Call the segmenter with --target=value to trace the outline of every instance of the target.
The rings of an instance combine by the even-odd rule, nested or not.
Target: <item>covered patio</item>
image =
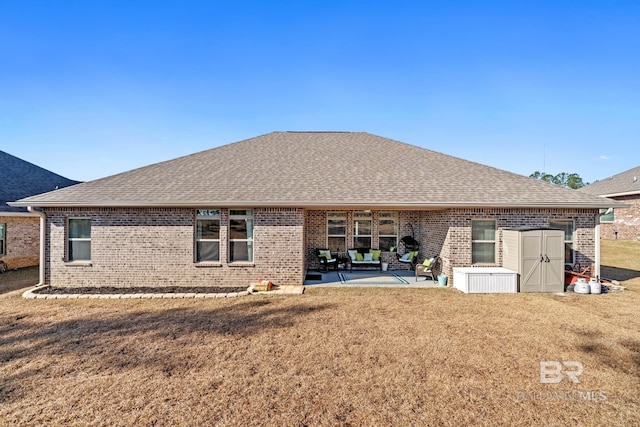
[[[310,287],[358,287],[362,286],[371,287],[393,287],[398,288],[405,287],[409,288],[440,287],[437,281],[435,282],[430,278],[420,276],[416,281],[415,272],[411,270],[399,270],[381,271],[380,270],[354,270],[352,273],[347,270],[331,270],[327,271],[317,270],[310,270],[308,271],[303,284]]]

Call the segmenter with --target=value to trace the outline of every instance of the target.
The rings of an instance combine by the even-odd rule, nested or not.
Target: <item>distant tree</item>
[[[530,175],[530,177],[539,180],[551,183],[562,186],[567,188],[576,189],[580,188],[586,185],[583,180],[578,174],[574,173],[569,173],[563,172],[553,175],[548,173],[544,173],[537,171]]]

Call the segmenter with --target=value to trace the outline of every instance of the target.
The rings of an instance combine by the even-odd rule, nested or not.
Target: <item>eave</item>
[[[600,196],[603,197],[609,198],[626,196],[640,195],[640,191],[636,190],[632,191],[626,192],[607,194],[603,195]]]
[[[71,201],[61,202],[9,202],[9,206],[20,207],[26,207],[30,206],[44,208],[50,207],[63,208],[208,208],[215,207],[238,208],[291,208],[314,209],[347,209],[354,210],[369,209],[424,210],[439,210],[459,208],[489,208],[512,209],[532,208],[545,209],[604,209],[612,207],[620,208],[630,206],[627,204],[603,200],[603,203],[593,203],[529,202],[512,202],[506,203],[484,202],[412,202],[358,203],[303,201],[290,202],[282,201],[219,201],[162,202],[136,201],[88,202]]]

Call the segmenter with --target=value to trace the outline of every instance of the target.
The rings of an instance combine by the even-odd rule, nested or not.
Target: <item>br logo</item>
[[[582,363],[577,361],[540,361],[540,383],[555,384],[560,383],[565,376],[575,384],[579,384],[580,382],[578,378],[583,372],[584,368]]]

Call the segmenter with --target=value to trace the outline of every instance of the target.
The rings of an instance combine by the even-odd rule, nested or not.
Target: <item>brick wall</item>
[[[58,286],[112,286],[123,287],[146,286],[245,286],[258,279],[268,279],[279,285],[303,283],[303,211],[299,209],[254,209],[254,262],[227,263],[228,209],[221,209],[220,251],[222,260],[218,263],[194,263],[194,237],[195,209],[153,208],[149,209],[137,208],[71,209],[49,208],[44,211],[47,215],[47,242],[46,283]],[[92,217],[91,242],[91,262],[66,262],[66,224],[69,217]]]
[[[419,261],[438,254],[442,257],[443,264],[442,270],[451,280],[454,267],[471,266],[471,220],[476,219],[495,219],[497,224],[497,245],[496,266],[502,266],[502,229],[507,228],[534,227],[548,227],[551,220],[574,220],[574,248],[576,260],[584,266],[593,264],[595,259],[595,223],[598,210],[590,209],[502,209],[479,208],[475,209],[459,209],[424,211],[398,211],[399,231],[398,238],[412,234],[421,243]],[[327,242],[326,229],[326,211],[307,211],[305,223],[306,231],[305,245],[310,268],[318,268],[313,251],[319,247],[326,247]],[[406,265],[397,261],[396,255],[391,253],[383,253],[383,259],[390,262],[390,268],[407,269]],[[347,242],[352,241],[351,227],[352,221],[352,212],[348,212],[348,231]],[[400,253],[404,253],[404,248],[400,245]],[[379,212],[373,211],[375,219]],[[377,235],[373,240],[377,242]]]
[[[326,225],[327,211],[294,209],[254,209],[254,261],[250,263],[227,263],[228,210],[221,209],[221,262],[200,264],[194,262],[194,233],[195,209],[72,209],[52,208],[47,210],[47,250],[46,283],[63,286],[118,286],[122,287],[171,285],[186,286],[220,285],[225,286],[244,286],[258,278],[269,279],[278,284],[302,284],[306,269],[317,268],[314,249],[327,246]],[[574,245],[577,261],[584,265],[593,264],[595,250],[594,229],[597,210],[589,209],[566,210],[560,209],[458,209],[434,211],[398,211],[399,230],[398,238],[412,234],[421,242],[420,261],[429,256],[440,254],[443,259],[443,272],[451,278],[453,267],[471,266],[471,219],[495,218],[498,226],[496,266],[502,264],[501,232],[502,228],[533,227],[547,227],[551,219],[572,219],[575,224]],[[92,217],[92,254],[90,263],[70,263],[66,261],[66,225],[68,217]],[[405,269],[406,265],[399,263],[395,253],[383,253],[383,260],[390,263],[390,268]],[[374,228],[371,246],[378,247],[377,225],[379,212],[372,211]],[[347,242],[352,241],[353,212],[347,212]],[[38,242],[37,232],[33,241]]]
[[[5,224],[5,230],[6,246],[5,255],[0,255],[0,259],[7,263],[8,269],[21,268],[31,266],[35,266],[39,264],[39,245],[40,241],[39,226],[39,217],[4,216],[0,216],[0,223]]]
[[[442,210],[440,211],[423,211],[420,216],[421,244],[421,257],[419,261],[429,257],[440,255],[442,262],[442,270],[446,272],[449,268],[450,262],[449,254],[444,252],[444,248],[451,248],[445,244],[448,238],[449,228],[450,210]]]
[[[630,205],[632,205],[628,208],[623,208],[615,209],[614,214],[614,222],[608,223],[604,221],[601,225],[601,237],[605,239],[610,239],[631,240],[640,241],[640,195],[631,195],[627,196],[614,197],[614,199]]]
[[[598,210],[590,209],[501,209],[480,208],[476,209],[457,209],[448,211],[448,223],[441,224],[449,228],[443,245],[441,254],[444,260],[444,273],[452,277],[453,267],[462,267],[471,266],[471,220],[476,219],[495,219],[498,228],[496,238],[497,252],[495,266],[502,266],[502,229],[509,228],[532,227],[549,227],[549,222],[553,220],[574,220],[574,239],[573,244],[576,261],[584,266],[591,265],[595,262],[595,226]]]
[[[306,211],[305,216],[305,245],[306,269],[319,269],[319,263],[315,255],[315,250],[321,248],[327,248],[327,211]]]

